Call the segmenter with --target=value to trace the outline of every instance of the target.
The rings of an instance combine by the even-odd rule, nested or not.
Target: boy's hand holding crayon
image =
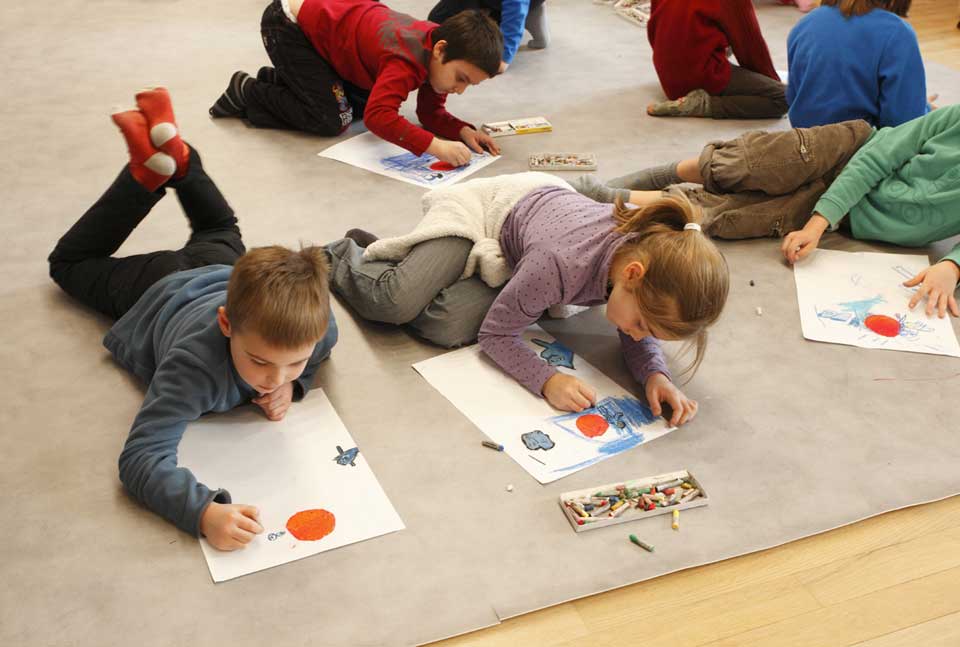
[[[457,167],[465,165],[470,161],[472,156],[470,151],[464,143],[460,142],[455,142],[434,137],[426,152],[442,161]]]
[[[221,504],[211,501],[201,516],[200,525],[200,532],[215,549],[227,551],[233,551],[244,547],[258,534],[262,533],[264,529],[259,521],[259,511],[255,506],[236,504]]]
[[[814,213],[803,228],[797,231],[791,232],[784,237],[781,250],[788,263],[792,264],[805,258],[816,249],[822,235],[829,225],[828,220],[818,213]]]
[[[293,395],[293,383],[289,382],[279,387],[271,393],[261,396],[252,400],[253,403],[258,405],[264,412],[267,418],[272,421],[279,421],[284,417],[291,404]]]
[[[544,383],[542,391],[544,397],[550,405],[557,409],[564,411],[578,412],[595,405],[597,398],[597,393],[592,387],[573,376],[557,372]]]

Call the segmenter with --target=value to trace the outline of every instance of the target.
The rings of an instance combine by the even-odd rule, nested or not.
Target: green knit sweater
[[[960,104],[940,108],[896,127],[879,129],[855,155],[815,206],[815,210],[835,226],[848,213],[852,232],[857,239],[880,240],[904,246],[924,246],[960,233]],[[944,257],[960,265],[960,244]]]

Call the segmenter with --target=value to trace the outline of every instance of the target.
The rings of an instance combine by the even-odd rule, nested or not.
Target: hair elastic
[[[691,222],[684,225],[684,230],[695,230],[699,232],[703,232],[700,224],[693,222]]]

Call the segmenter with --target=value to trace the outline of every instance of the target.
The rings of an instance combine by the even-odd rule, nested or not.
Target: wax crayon
[[[630,541],[640,547],[649,552],[654,552],[654,547],[636,537],[636,535],[631,534],[629,537]]]

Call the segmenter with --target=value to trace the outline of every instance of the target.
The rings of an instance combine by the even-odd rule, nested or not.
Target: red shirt
[[[725,48],[731,47],[740,66],[779,80],[761,32],[751,0],[652,0],[651,13],[647,28],[649,41],[653,49],[653,62],[665,94],[671,99],[677,99],[700,87],[712,95],[720,94],[729,83],[731,71]]]
[[[297,16],[297,22],[319,53],[333,68],[340,77],[358,87],[371,90],[363,121],[372,133],[417,155],[423,154],[433,138],[433,134],[459,142],[461,128],[471,125],[452,116],[445,108],[446,95],[435,92],[427,82],[429,58],[432,50],[432,32],[438,25],[391,10],[376,0],[304,0]],[[416,114],[427,131],[411,123],[399,114],[400,106],[412,90],[418,89]]]

